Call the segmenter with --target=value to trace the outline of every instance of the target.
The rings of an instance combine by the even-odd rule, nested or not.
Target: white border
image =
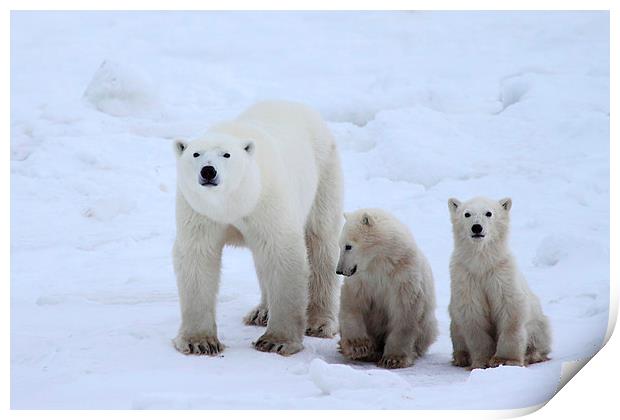
[[[385,0],[379,1],[361,0],[357,1],[335,0],[299,0],[294,2],[283,0],[265,0],[261,1],[239,0],[215,1],[177,0],[173,2],[164,0],[138,1],[131,2],[119,0],[98,1],[62,0],[55,1],[52,8],[49,1],[39,0],[8,0],[3,3],[9,5],[8,10],[19,10],[608,10],[612,9],[613,0],[562,0],[523,0],[519,1],[509,0],[471,0],[466,2],[455,0]]]
[[[4,197],[10,198],[10,65],[10,10],[233,10],[237,9],[292,10],[401,10],[406,9],[429,10],[610,10],[611,46],[611,139],[617,139],[611,145],[610,167],[611,171],[611,214],[618,214],[617,195],[618,134],[616,109],[618,92],[615,76],[619,70],[617,64],[619,9],[612,0],[567,0],[561,1],[543,0],[499,1],[495,0],[445,1],[416,1],[394,0],[345,2],[336,0],[290,1],[274,0],[258,2],[231,0],[214,2],[185,0],[170,2],[159,0],[129,2],[117,0],[83,2],[74,0],[61,0],[53,3],[39,0],[3,1],[4,9],[0,25],[2,29],[2,56],[4,63],[0,68],[3,75],[4,85],[1,118],[5,132],[3,144],[4,156],[2,163],[4,177],[0,185]],[[612,413],[616,413],[618,366],[615,362],[615,356],[619,354],[620,342],[616,335],[606,345],[583,370],[577,379],[571,381],[542,409],[533,414],[533,418],[582,418],[586,415],[596,418],[610,418]],[[3,411],[11,417],[20,418],[40,417],[73,418],[88,416],[94,418],[107,418],[111,416],[161,418],[165,416],[202,418],[206,415],[213,416],[268,416],[273,419],[288,417],[308,418],[318,415],[313,411],[298,411],[293,414],[283,411],[208,411],[151,411],[147,412],[117,411],[9,411],[10,394],[10,346],[5,344],[0,349],[7,367],[1,390],[3,399]],[[469,418],[474,419],[515,417],[536,411],[537,407],[514,410],[464,411],[390,411],[389,416],[410,419],[412,415],[424,418]],[[2,243],[2,260],[6,275],[5,286],[5,304],[2,313],[5,336],[10,339],[10,236],[5,234]],[[618,309],[618,291],[617,282],[611,282],[610,289],[611,304],[606,340],[609,340],[616,322]],[[612,216],[610,233],[611,279],[618,279],[617,263],[614,259],[617,249],[617,224]],[[378,413],[371,411],[344,412],[340,411],[320,411],[320,417],[344,416],[375,417]],[[10,232],[10,207],[5,204],[0,210],[4,217],[4,232]]]

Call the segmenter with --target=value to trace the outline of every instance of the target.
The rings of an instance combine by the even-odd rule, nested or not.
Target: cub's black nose
[[[341,275],[344,273],[341,271],[337,270],[336,273],[337,275]]]
[[[207,181],[211,181],[216,177],[217,173],[216,169],[212,166],[206,166],[201,169],[200,173],[202,177],[203,178]]]
[[[483,229],[481,225],[479,224],[475,224],[473,225],[472,225],[471,229],[474,234],[479,234],[481,233]]]

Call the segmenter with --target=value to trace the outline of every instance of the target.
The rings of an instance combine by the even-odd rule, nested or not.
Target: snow
[[[389,371],[376,369],[368,370],[357,370],[345,365],[329,364],[319,359],[314,359],[310,364],[309,373],[312,380],[319,389],[325,394],[332,394],[347,391],[398,388],[411,389],[410,385],[398,375]]]
[[[12,12],[11,21],[11,408],[160,408],[514,408],[544,403],[556,392],[562,362],[591,357],[601,347],[609,316],[609,17],[605,12],[336,12],[330,13]],[[259,290],[248,250],[226,249],[217,315],[220,339],[228,347],[220,357],[187,357],[175,351],[171,343],[179,323],[178,297],[170,259],[174,230],[175,161],[170,142],[176,138],[191,138],[212,123],[233,116],[256,100],[270,98],[295,99],[317,108],[328,121],[340,147],[346,182],[345,208],[384,207],[407,223],[432,264],[436,283],[440,338],[412,368],[386,372],[368,364],[347,362],[337,351],[337,339],[305,338],[305,351],[287,358],[255,351],[251,346],[263,328],[242,326],[241,317],[259,301]],[[471,372],[450,365],[448,260],[453,245],[446,199],[476,196],[513,197],[511,245],[521,268],[551,320],[554,337],[552,361],[524,368],[507,367]]]
[[[147,76],[139,74],[136,70],[126,67],[118,63],[105,60],[95,73],[84,93],[84,98],[98,110],[112,116],[127,116],[138,115],[158,105],[154,86],[146,80]]]

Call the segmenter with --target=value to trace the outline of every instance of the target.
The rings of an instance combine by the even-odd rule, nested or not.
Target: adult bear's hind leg
[[[338,289],[339,281],[336,271],[337,261],[339,253],[338,242],[342,221],[342,176],[338,156],[334,154],[331,158],[327,169],[323,170],[314,203],[307,222],[305,235],[310,267],[309,286],[309,302],[307,310],[307,320],[306,335],[320,337],[331,338],[338,332],[337,315]]]
[[[245,325],[267,326],[269,314],[268,307],[268,291],[265,283],[267,280],[265,279],[266,273],[262,272],[261,268],[256,263],[256,256],[255,259],[256,276],[257,275],[261,291],[261,300],[259,304],[250,311],[243,319]]]

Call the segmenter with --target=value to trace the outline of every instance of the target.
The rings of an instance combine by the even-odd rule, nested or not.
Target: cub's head
[[[409,240],[409,230],[396,219],[383,210],[377,209],[361,209],[344,215],[346,221],[343,227],[340,238],[340,256],[336,273],[346,276],[352,276],[356,273],[367,271],[368,267],[382,257],[397,257],[397,253],[402,252],[402,238]]]
[[[469,244],[486,245],[507,239],[509,228],[509,213],[512,205],[512,201],[509,197],[497,201],[482,197],[477,197],[462,203],[458,199],[450,198],[448,202],[453,228],[454,239],[456,244]]]
[[[216,133],[209,133],[202,138],[189,142],[177,140],[173,143],[177,159],[177,182],[180,190],[185,198],[194,210],[219,222],[229,222],[245,215],[256,203],[260,189],[260,175],[257,163],[255,159],[255,143],[251,140],[243,140],[226,134]]]

